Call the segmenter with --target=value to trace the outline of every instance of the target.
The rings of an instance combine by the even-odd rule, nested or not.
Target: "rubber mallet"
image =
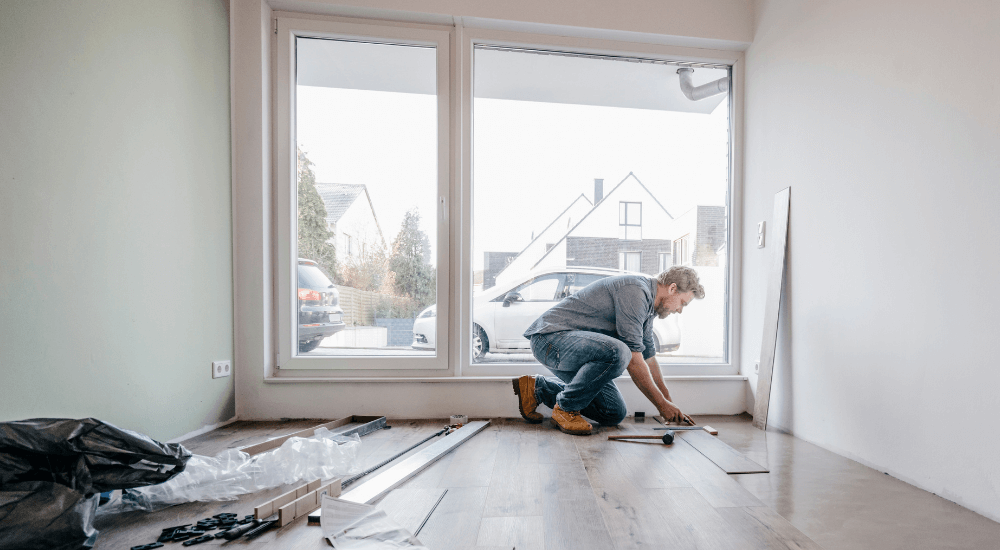
[[[673,430],[668,429],[664,431],[662,436],[657,434],[651,435],[608,435],[608,440],[647,439],[660,439],[664,444],[669,445],[673,443],[675,434]]]

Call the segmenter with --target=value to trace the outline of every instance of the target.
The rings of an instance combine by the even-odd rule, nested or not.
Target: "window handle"
[[[441,212],[440,216],[443,223],[448,224],[448,214],[446,201],[446,197],[440,195],[439,201]]]

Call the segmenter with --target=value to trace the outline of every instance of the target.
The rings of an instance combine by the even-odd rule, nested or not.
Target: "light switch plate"
[[[212,363],[212,379],[217,378],[226,377],[231,375],[231,362],[227,360],[228,361],[216,361]]]
[[[757,241],[758,248],[764,248],[765,244],[765,221],[759,222],[757,227],[758,231],[758,243]]]

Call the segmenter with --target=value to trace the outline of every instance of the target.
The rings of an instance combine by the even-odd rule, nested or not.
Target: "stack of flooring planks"
[[[384,497],[377,505],[407,530],[415,531],[443,492],[449,490],[418,537],[429,548],[436,550],[509,549],[579,550],[651,548],[703,549],[707,548],[758,549],[787,548],[814,550],[820,547],[760,501],[690,444],[675,444],[668,447],[657,441],[606,441],[608,433],[649,433],[649,424],[603,428],[591,437],[569,436],[553,428],[549,420],[534,426],[517,419],[494,419],[489,427]],[[288,490],[282,487],[265,494],[248,495],[235,502],[186,504],[154,514],[130,514],[114,523],[100,519],[98,549],[125,548],[145,542],[162,527],[223,512],[249,513],[255,505]],[[438,430],[445,420],[391,421],[393,428],[363,437],[361,468],[373,465]],[[308,526],[302,518],[283,528],[269,531],[253,541],[239,541],[240,548],[295,549],[329,549],[329,545],[321,538],[319,527]],[[256,442],[248,434],[252,423],[230,428],[225,437],[205,434],[205,444],[216,450],[228,437],[234,448]],[[307,427],[298,425],[281,431],[272,428],[267,438]],[[197,439],[186,443],[194,452],[204,454]]]

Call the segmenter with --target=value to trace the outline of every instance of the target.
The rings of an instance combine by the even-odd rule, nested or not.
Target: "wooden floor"
[[[668,447],[657,441],[627,442],[607,441],[606,434],[650,431],[655,424],[624,424],[587,437],[566,435],[554,429],[548,419],[541,425],[528,425],[520,419],[493,419],[491,426],[385,497],[378,505],[412,533],[446,488],[447,494],[418,537],[433,550],[468,549],[569,550],[655,548],[686,549],[816,549],[820,547],[690,445],[679,441]],[[164,527],[187,523],[222,512],[252,513],[252,507],[289,489],[283,487],[244,496],[239,501],[183,504],[155,513],[138,512],[99,516],[95,526],[100,531],[97,549],[124,549],[154,541]],[[211,456],[227,448],[244,446],[321,423],[317,420],[286,422],[238,422],[184,443],[195,453]],[[362,467],[372,466],[439,429],[445,421],[389,421],[393,428],[362,437]],[[309,526],[303,518],[284,528],[269,531],[257,539],[228,542],[227,547],[289,549],[329,548],[317,526]],[[197,546],[203,548],[223,543],[218,540]]]

